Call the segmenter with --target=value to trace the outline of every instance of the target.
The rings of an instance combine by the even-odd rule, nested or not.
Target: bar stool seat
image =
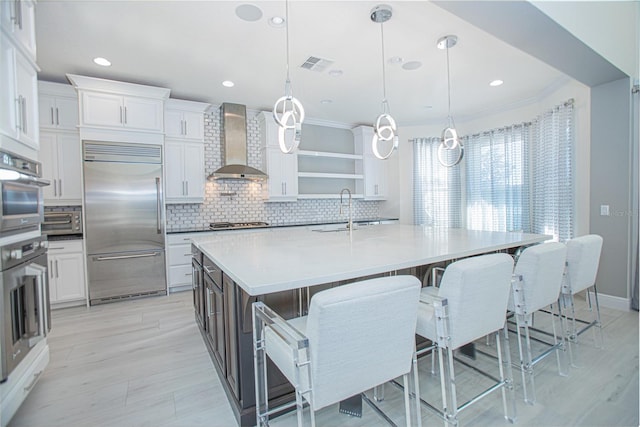
[[[312,297],[308,315],[286,321],[261,302],[254,303],[253,307],[257,426],[268,425],[269,416],[295,405],[297,410],[298,426],[303,424],[305,402],[309,406],[311,425],[315,425],[315,411],[364,392],[402,375],[405,385],[405,413],[407,426],[421,426],[415,350],[415,330],[421,282],[413,276],[390,276],[352,283],[319,292]],[[268,409],[266,359],[267,355],[296,389],[296,402],[278,408]]]

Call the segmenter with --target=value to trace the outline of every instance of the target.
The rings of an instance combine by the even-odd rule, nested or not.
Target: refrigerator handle
[[[161,234],[162,232],[162,191],[161,186],[160,177],[156,177],[155,179],[156,183],[157,197],[157,234]]]

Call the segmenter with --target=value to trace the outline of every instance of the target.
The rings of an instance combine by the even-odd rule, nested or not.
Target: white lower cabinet
[[[56,304],[76,302],[83,305],[86,301],[86,292],[84,268],[84,254],[82,240],[66,240],[64,241],[53,241],[49,243],[49,251],[48,255],[49,267],[49,281],[50,299],[53,309]],[[67,306],[71,304],[63,304]]]
[[[198,233],[182,233],[167,235],[167,261],[169,293],[184,290],[191,289],[192,285],[191,252],[191,238],[202,234]]]

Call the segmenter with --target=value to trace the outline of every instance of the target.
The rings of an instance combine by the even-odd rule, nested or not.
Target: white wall
[[[531,3],[622,71],[628,75],[637,78],[640,72],[640,42],[639,37],[640,3],[636,1],[532,1]]]
[[[575,174],[576,206],[576,235],[587,234],[589,230],[589,202],[590,148],[590,88],[575,81],[568,81],[558,87],[551,88],[538,99],[524,105],[516,106],[462,122],[455,120],[461,135],[465,135],[532,120],[545,111],[572,98],[574,98],[576,142]],[[406,126],[399,128],[400,145],[391,168],[391,184],[393,198],[382,207],[386,214],[399,216],[401,223],[413,224],[413,148],[409,140],[418,137],[431,137],[440,135],[444,121],[442,125]]]

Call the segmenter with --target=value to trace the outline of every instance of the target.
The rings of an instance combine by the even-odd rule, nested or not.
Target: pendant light
[[[382,112],[377,118],[374,127],[374,135],[372,139],[372,151],[377,158],[383,160],[388,159],[398,146],[398,137],[396,134],[397,129],[396,122],[390,114],[388,102],[386,96],[386,82],[383,23],[389,20],[392,16],[392,10],[390,6],[386,5],[378,5],[371,10],[370,19],[376,23],[380,23],[381,34],[382,58],[382,85],[383,89]],[[381,141],[392,141],[391,149],[385,155],[381,155],[378,149],[378,143]]]
[[[292,153],[299,146],[301,135],[301,126],[305,117],[304,109],[301,103],[293,96],[289,72],[289,25],[288,2],[286,0],[285,6],[286,42],[286,72],[285,95],[278,99],[274,105],[273,110],[273,115],[275,120],[279,127],[278,134],[278,140],[281,151],[286,154]],[[291,141],[289,145],[287,141]]]
[[[460,163],[463,157],[464,149],[457,132],[451,113],[451,91],[450,78],[449,55],[449,49],[453,47],[457,44],[457,36],[453,35],[448,35],[441,38],[437,41],[437,47],[446,51],[447,79],[448,103],[448,112],[446,128],[442,131],[440,144],[438,147],[438,159],[441,164],[446,167],[452,167]],[[458,150],[457,158],[452,162],[447,162],[444,156],[445,151],[453,151]]]

